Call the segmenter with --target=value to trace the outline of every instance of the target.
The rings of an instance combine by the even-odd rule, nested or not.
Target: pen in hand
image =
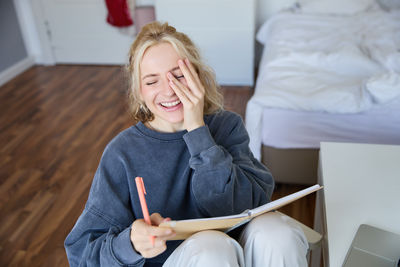
[[[144,217],[144,221],[149,225],[151,225],[151,221],[146,202],[145,197],[146,191],[144,186],[143,179],[142,177],[136,177],[135,179],[136,185],[138,192],[140,202],[142,211]],[[155,236],[150,236],[150,240],[154,248],[155,242]]]

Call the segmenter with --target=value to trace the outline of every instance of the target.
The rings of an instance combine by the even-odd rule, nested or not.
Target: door
[[[109,25],[106,21],[107,12],[104,0],[39,0],[43,18],[39,19],[45,24],[47,35],[46,40],[49,44],[55,63],[88,64],[125,64],[127,60],[129,48],[134,39],[134,34],[123,34],[120,29]]]

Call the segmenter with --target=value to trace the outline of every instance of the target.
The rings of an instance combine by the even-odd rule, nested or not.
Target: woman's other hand
[[[187,86],[183,83],[176,79],[173,74],[169,72],[167,76],[169,80],[169,84],[175,93],[183,104],[184,112],[184,126],[188,132],[205,125],[203,116],[204,100],[205,91],[204,87],[201,82],[196,71],[193,66],[188,59],[182,60],[178,60],[178,65],[182,72],[185,78]]]
[[[131,231],[130,238],[135,250],[141,254],[145,258],[151,258],[156,256],[160,254],[166,250],[166,241],[175,235],[172,229],[166,228],[161,228],[157,226],[163,222],[171,219],[167,218],[163,218],[159,213],[153,213],[150,217],[152,225],[148,225],[143,219],[139,219],[134,221],[131,227]],[[154,236],[154,246],[153,244],[151,236]]]

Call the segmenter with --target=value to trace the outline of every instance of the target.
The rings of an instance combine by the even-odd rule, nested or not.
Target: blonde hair
[[[129,54],[129,61],[126,69],[129,76],[129,106],[135,123],[140,122],[145,122],[153,120],[154,116],[141,100],[140,95],[140,66],[144,53],[150,47],[162,43],[168,43],[172,45],[181,58],[187,58],[197,71],[199,78],[205,89],[204,106],[204,115],[213,114],[223,109],[223,97],[219,91],[219,87],[216,81],[215,75],[213,70],[202,62],[197,48],[187,35],[176,31],[176,29],[166,23],[162,24],[159,22],[153,22],[144,26],[137,36],[130,49]]]

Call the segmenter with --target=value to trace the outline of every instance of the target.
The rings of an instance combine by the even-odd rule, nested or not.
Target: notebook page
[[[322,188],[320,185],[317,184],[315,185],[307,188],[289,195],[276,200],[251,210],[250,211],[251,216],[259,215],[268,211],[274,210],[287,204],[307,195],[318,190]]]

